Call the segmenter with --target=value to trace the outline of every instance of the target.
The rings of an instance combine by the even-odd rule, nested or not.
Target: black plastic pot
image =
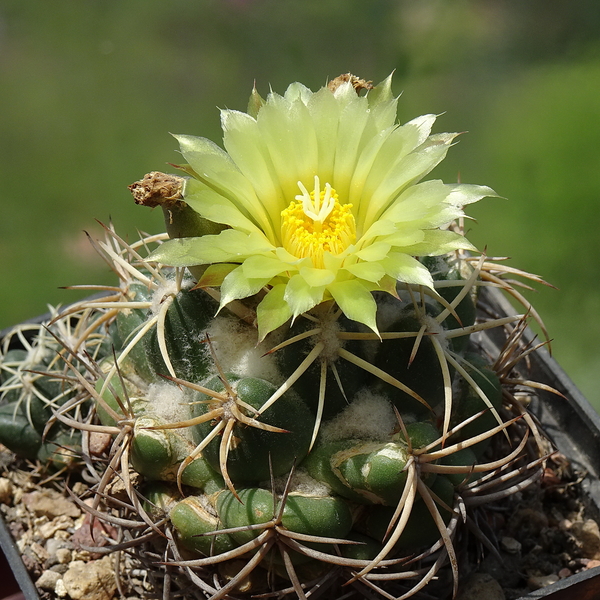
[[[578,470],[588,473],[582,484],[588,515],[600,521],[600,417],[558,364],[545,349],[541,348],[531,356],[531,379],[550,385],[563,394],[564,398],[541,389],[530,405],[530,410],[537,418],[560,452],[565,455]],[[518,600],[600,600],[600,566],[571,576],[524,596]],[[17,548],[4,523],[0,518],[0,545],[26,600],[39,600],[39,595],[24,566]],[[498,315],[515,314],[514,308],[499,292],[485,289],[483,293],[486,303]],[[501,346],[503,341],[501,332],[494,332],[488,337],[481,337],[478,342],[491,348]],[[43,322],[45,315],[29,322]],[[6,330],[0,333],[0,340],[7,334]],[[528,330],[529,340],[534,334]]]
[[[535,381],[546,383],[561,393],[565,398],[544,390],[537,390],[537,396],[529,406],[529,410],[536,416],[559,451],[566,456],[577,469],[588,474],[581,483],[587,510],[591,518],[600,522],[600,416],[545,348],[540,348],[531,357],[530,378]],[[546,587],[523,596],[520,600],[600,600],[600,566],[568,577]],[[484,290],[485,301],[499,314],[514,314],[515,310],[501,293]],[[501,334],[493,329],[488,339],[481,339],[481,344],[499,346],[503,343]],[[529,329],[525,335],[528,341],[534,338],[534,333]]]

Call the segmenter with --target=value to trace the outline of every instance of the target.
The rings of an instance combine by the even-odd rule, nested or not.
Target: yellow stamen
[[[314,268],[324,268],[323,253],[328,252],[334,255],[339,255],[356,240],[356,229],[354,217],[351,211],[352,204],[340,204],[337,192],[326,182],[324,190],[320,190],[319,176],[315,176],[315,189],[309,193],[302,183],[297,182],[302,194],[297,195],[287,208],[281,212],[282,222],[281,227],[283,248],[298,258],[311,257]]]

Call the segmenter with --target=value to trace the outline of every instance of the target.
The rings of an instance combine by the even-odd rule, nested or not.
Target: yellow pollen
[[[356,241],[356,230],[354,217],[351,211],[352,204],[340,204],[337,192],[326,182],[324,190],[320,189],[319,177],[315,176],[315,189],[309,193],[302,183],[297,182],[301,192],[281,214],[281,227],[283,247],[293,255],[299,258],[311,257],[314,268],[324,268],[323,253],[328,252],[334,255],[339,255],[350,245]]]

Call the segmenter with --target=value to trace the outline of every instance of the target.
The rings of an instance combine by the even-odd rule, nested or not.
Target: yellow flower
[[[396,282],[434,287],[430,272],[414,257],[444,254],[457,248],[473,248],[464,237],[446,229],[451,222],[463,215],[462,206],[495,193],[488,187],[421,180],[443,159],[456,134],[430,134],[436,116],[426,114],[400,126],[396,121],[397,99],[391,93],[391,76],[361,97],[348,80],[332,90],[326,86],[314,93],[298,82],[290,85],[283,96],[271,92],[265,102],[254,91],[248,113],[224,109],[221,114],[225,151],[207,139],[183,135],[176,136],[187,164],[184,168],[192,177],[185,182],[184,201],[207,220],[227,226],[220,234],[169,240],[150,256],[153,260],[172,266],[209,265],[205,278],[221,285],[221,305],[268,290],[257,310],[260,337],[324,301],[333,299],[348,318],[358,321],[376,331],[374,289],[395,293]]]

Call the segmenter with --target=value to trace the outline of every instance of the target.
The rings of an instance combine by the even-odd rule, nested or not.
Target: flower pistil
[[[298,185],[302,193],[297,195],[287,208],[281,212],[281,230],[283,247],[293,255],[299,258],[311,258],[314,268],[325,268],[323,255],[328,252],[335,256],[342,254],[348,247],[356,241],[356,228],[354,216],[351,211],[352,204],[341,204],[337,192],[328,182],[321,191],[319,177],[315,176],[314,190],[309,192],[299,180]]]

